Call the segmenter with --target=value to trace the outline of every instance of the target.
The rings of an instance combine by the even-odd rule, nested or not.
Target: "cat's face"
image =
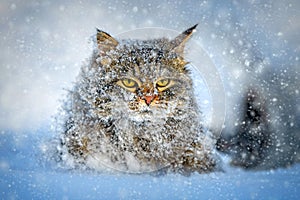
[[[115,83],[118,93],[118,103],[123,108],[124,112],[128,114],[128,118],[137,121],[151,121],[159,119],[164,119],[175,112],[176,107],[178,109],[188,95],[186,90],[191,89],[191,82],[186,72],[181,72],[175,69],[170,60],[175,58],[169,58],[167,52],[163,52],[161,56],[164,58],[160,59],[157,55],[158,55],[157,49],[143,49],[143,50],[136,52],[132,55],[138,62],[124,59],[123,63],[120,63],[121,66],[126,66],[127,70],[121,70]],[[139,48],[135,45],[134,49]]]
[[[112,49],[106,52],[100,58],[100,63],[107,73],[107,84],[112,86],[111,92],[112,110],[116,110],[115,114],[135,122],[155,121],[156,123],[167,118],[169,116],[180,115],[182,110],[186,110],[186,107],[190,105],[192,97],[192,82],[186,69],[186,63],[182,55],[182,49],[176,49],[176,47],[180,47],[181,43],[174,45],[171,40],[163,39],[139,41],[119,41],[121,42],[112,41],[117,45]],[[190,33],[185,37],[189,37]]]

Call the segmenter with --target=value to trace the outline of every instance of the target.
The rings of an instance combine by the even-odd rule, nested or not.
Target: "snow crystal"
[[[138,13],[138,7],[136,6],[132,8],[132,11],[136,13],[137,11]]]
[[[250,65],[250,61],[249,60],[245,60],[245,64],[248,68]]]
[[[277,35],[278,36],[282,36],[284,34],[282,32],[278,32]]]
[[[64,10],[65,12],[65,6],[64,5],[60,5],[59,8],[59,10],[63,12]]]
[[[10,5],[10,9],[13,10],[15,10],[17,8],[16,3],[15,5],[14,3]]]

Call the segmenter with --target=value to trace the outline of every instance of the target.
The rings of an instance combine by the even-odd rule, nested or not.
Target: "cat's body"
[[[200,112],[194,98],[192,81],[186,68],[187,63],[183,57],[183,51],[184,45],[194,29],[195,25],[171,41],[165,38],[149,40],[129,40],[117,41],[105,32],[98,31],[97,38],[98,49],[93,54],[89,64],[83,67],[74,89],[70,92],[63,111],[64,115],[61,128],[62,134],[60,154],[63,161],[71,166],[92,168],[97,170],[109,167],[118,170],[130,172],[143,172],[164,169],[186,173],[197,171],[201,173],[213,171],[216,166],[213,147],[213,141],[207,131],[202,127]]]

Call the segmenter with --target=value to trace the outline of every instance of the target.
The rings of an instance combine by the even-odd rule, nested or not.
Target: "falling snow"
[[[25,2],[17,1],[2,1],[0,7],[0,44],[1,48],[0,109],[0,196],[4,199],[185,199],[196,199],[200,197],[206,199],[299,199],[300,147],[300,101],[299,90],[300,86],[299,37],[299,16],[300,3],[296,0],[289,0],[269,2],[253,1],[198,1],[188,2],[155,0],[150,2],[132,1],[78,1],[74,2],[64,1],[59,2],[30,0]],[[219,147],[221,158],[222,171],[208,174],[195,173],[187,177],[177,174],[169,174],[156,177],[148,174],[97,173],[86,170],[63,170],[57,167],[48,156],[49,148],[56,144],[49,143],[57,134],[52,127],[55,120],[53,119],[63,98],[73,85],[82,65],[89,56],[94,47],[95,26],[116,36],[127,31],[147,27],[162,27],[180,32],[196,23],[200,23],[191,43],[199,45],[211,63],[198,60],[199,56],[192,55],[190,60],[196,64],[215,67],[217,74],[207,73],[209,69],[202,68],[198,74],[192,74],[197,101],[206,119],[205,123],[214,134],[219,135],[218,129],[222,129],[222,140]],[[212,90],[217,76],[215,83],[221,85],[224,91]],[[255,90],[256,100],[245,98]],[[225,118],[213,115],[221,116],[223,107],[225,111]],[[194,46],[187,49],[192,51]],[[256,119],[260,123],[253,123]]]

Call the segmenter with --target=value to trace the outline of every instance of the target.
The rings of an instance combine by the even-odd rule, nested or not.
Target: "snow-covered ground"
[[[300,167],[298,166],[287,170],[277,170],[273,172],[266,172],[248,173],[237,170],[233,170],[226,173],[218,173],[207,175],[194,175],[190,177],[184,177],[176,175],[169,175],[162,177],[153,177],[146,175],[137,176],[127,175],[105,175],[72,173],[62,173],[51,171],[11,171],[1,175],[4,180],[1,180],[1,197],[4,199],[299,199],[299,173]]]
[[[248,86],[262,87],[266,98],[270,100],[269,109],[272,116],[272,125],[284,142],[278,146],[279,151],[286,152],[284,146],[300,142],[300,98],[299,93],[300,53],[300,4],[298,0],[271,1],[190,1],[120,1],[40,1],[29,1],[13,0],[0,2],[0,127],[0,199],[300,199],[300,164],[295,164],[290,167],[263,171],[246,171],[226,165],[228,158],[224,156],[224,171],[205,175],[194,174],[189,177],[172,174],[161,176],[122,174],[104,174],[82,171],[70,171],[59,169],[47,162],[44,153],[46,141],[57,136],[51,129],[51,120],[60,104],[64,90],[71,87],[82,63],[91,53],[91,36],[95,35],[95,27],[116,35],[129,30],[147,27],[159,27],[171,29],[179,32],[199,22],[198,30],[192,39],[209,55],[221,78],[226,97],[223,105],[226,109],[224,132],[229,134],[234,132],[236,121],[239,116],[239,102]],[[212,96],[202,96],[200,87],[196,93],[206,116],[210,116],[210,108]],[[218,129],[214,124],[214,120],[210,127]],[[298,151],[295,156],[300,160]]]
[[[218,173],[207,175],[194,175],[190,177],[184,177],[176,175],[169,175],[162,177],[153,177],[146,175],[137,176],[129,175],[105,175],[74,173],[61,173],[53,171],[27,171],[13,170],[6,173],[1,172],[1,197],[4,199],[299,199],[299,175],[300,167],[297,166],[287,170],[278,170],[271,172],[262,172],[252,173],[234,170],[224,173]]]
[[[48,131],[39,130],[33,135],[29,133],[25,137],[9,132],[3,132],[0,136],[0,193],[1,199],[298,199],[300,194],[300,166],[299,164],[287,169],[279,169],[268,171],[244,171],[240,169],[230,167],[224,163],[224,171],[207,174],[194,174],[188,177],[176,174],[171,174],[160,176],[128,174],[112,174],[106,173],[102,174],[89,171],[69,171],[55,168],[54,166],[45,166],[46,162],[42,160],[41,152],[44,147],[40,146],[41,137]],[[226,158],[224,160],[226,164]]]

